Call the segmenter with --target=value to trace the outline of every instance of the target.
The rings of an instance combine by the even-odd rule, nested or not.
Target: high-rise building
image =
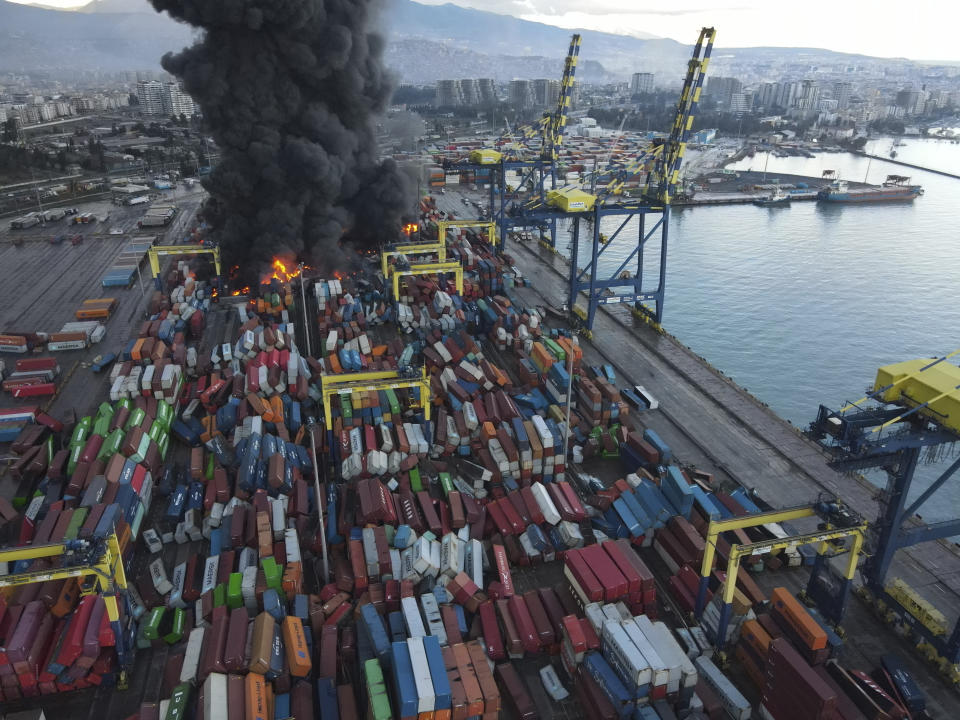
[[[746,113],[751,111],[753,105],[754,97],[753,93],[748,91],[742,91],[731,94],[728,110],[732,113]]]
[[[496,90],[494,80],[489,78],[482,78],[476,80],[480,102],[485,105],[496,101]]]
[[[466,106],[477,106],[480,102],[477,85],[477,81],[472,79],[462,79],[459,81],[460,89],[460,93],[462,104]]]
[[[522,80],[518,79],[510,81],[509,88],[509,97],[511,104],[518,109],[524,109],[532,106],[532,95],[531,82],[528,80]]]
[[[797,82],[784,82],[778,83],[778,87],[775,106],[786,109],[793,107],[796,99],[799,93],[800,84]]]
[[[918,90],[909,85],[897,93],[896,100],[897,107],[903,108],[905,115],[921,114],[924,110],[927,93],[923,90]]]
[[[833,99],[836,101],[838,110],[844,110],[849,108],[851,93],[852,95],[852,83],[848,82],[835,82],[833,86]]]
[[[653,92],[654,86],[654,73],[644,72],[642,73],[634,73],[631,78],[630,91],[632,96],[634,95]]]
[[[192,99],[182,88],[178,82],[143,81],[137,84],[137,95],[142,113],[146,115],[166,116],[177,115],[193,116],[195,112],[195,105]],[[108,104],[105,99],[101,99],[105,109]]]
[[[779,84],[768,82],[761,84],[756,93],[754,101],[756,105],[765,109],[776,105],[776,98]]]
[[[164,105],[164,113],[178,116],[183,115],[189,118],[193,116],[195,112],[195,105],[191,97],[183,91],[179,83],[175,82],[171,82],[166,84],[163,95]]]
[[[729,108],[732,97],[734,93],[738,93],[742,91],[742,82],[738,79],[730,77],[714,76],[716,77],[708,77],[707,82],[706,94],[715,100],[722,108]]]
[[[163,100],[164,90],[164,84],[158,81],[151,80],[138,82],[137,87],[137,96],[140,104],[141,112],[146,115],[162,115],[164,112],[164,104]]]
[[[460,106],[462,103],[460,84],[460,80],[441,80],[437,82],[436,97],[436,105],[439,107],[451,107]]]
[[[555,105],[559,94],[560,86],[560,81],[551,79],[537,79],[530,82],[533,105],[539,107],[546,107]]]
[[[801,82],[794,103],[794,107],[801,110],[819,110],[820,89],[815,80],[806,79]]]

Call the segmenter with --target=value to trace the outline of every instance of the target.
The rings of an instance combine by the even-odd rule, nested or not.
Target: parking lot
[[[51,398],[16,399],[6,393],[0,393],[0,407],[38,406],[62,419],[74,410],[79,416],[93,410],[107,393],[107,374],[94,374],[88,366],[98,355],[119,350],[123,342],[136,335],[136,330],[144,315],[144,304],[152,289],[151,269],[145,260],[141,268],[142,288],[137,278],[129,288],[102,288],[101,277],[133,237],[154,234],[160,235],[160,242],[173,244],[182,240],[194,224],[194,217],[203,197],[203,193],[194,191],[173,196],[181,210],[170,226],[142,231],[136,225],[149,205],[119,207],[106,200],[78,205],[78,212],[91,212],[100,218],[109,214],[109,220],[89,225],[70,225],[70,217],[39,227],[12,231],[7,220],[0,231],[0,266],[5,270],[0,289],[0,333],[49,333],[59,331],[64,324],[75,320],[74,313],[85,299],[111,297],[118,301],[116,310],[105,323],[107,331],[103,341],[86,349],[54,353],[61,368],[57,394]],[[16,493],[15,481],[3,471],[0,475],[0,495],[10,498]],[[51,236],[83,233],[84,243],[73,246],[68,240],[59,244],[50,244]],[[21,356],[4,353],[0,359],[11,365]],[[122,234],[110,234],[110,227],[123,228]],[[14,245],[14,238],[23,238],[23,245]]]

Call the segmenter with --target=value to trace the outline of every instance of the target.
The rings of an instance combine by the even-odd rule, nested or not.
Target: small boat
[[[763,207],[772,207],[787,206],[790,204],[791,200],[790,196],[784,192],[778,185],[769,196],[765,198],[757,198],[753,200],[753,204]]]

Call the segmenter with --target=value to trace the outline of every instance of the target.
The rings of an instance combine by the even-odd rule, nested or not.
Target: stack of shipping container
[[[450,247],[469,268],[469,300],[440,278],[417,278],[392,300],[382,278],[337,277],[313,281],[309,291],[313,356],[297,343],[300,293],[275,279],[259,287],[259,296],[213,315],[206,289],[181,262],[148,301],[149,314],[112,369],[109,400],[68,428],[34,409],[0,415],[0,430],[12,439],[22,491],[19,507],[0,502],[0,522],[9,545],[118,537],[128,571],[119,624],[107,622],[104,599],[64,580],[33,583],[0,593],[0,686],[5,701],[115,682],[134,650],[165,649],[160,690],[141,705],[140,718],[392,718],[549,717],[547,697],[570,697],[589,718],[671,718],[677,715],[748,718],[751,706],[711,661],[710,626],[669,629],[662,621],[655,571],[680,611],[691,610],[709,519],[756,511],[745,495],[719,493],[707,479],[681,467],[656,431],[635,429],[611,368],[585,367],[579,345],[547,326],[539,312],[515,304],[491,270],[510,266],[474,233],[456,233]],[[742,571],[737,596],[738,658],[774,720],[835,717],[844,705],[821,670],[835,643],[785,590],[766,598]],[[582,456],[619,457],[625,476],[608,483],[567,468],[563,424],[570,403],[570,442]],[[357,383],[323,400],[323,379],[388,371],[401,381],[418,379],[423,364],[430,397],[405,381],[388,388]],[[44,560],[7,567],[7,572],[51,569]],[[329,577],[317,562],[324,540],[328,548]],[[710,590],[717,595],[724,577],[715,571]]]

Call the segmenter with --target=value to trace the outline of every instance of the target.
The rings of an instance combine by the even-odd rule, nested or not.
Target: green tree
[[[57,153],[57,165],[61,171],[65,171],[68,160],[66,151],[62,149]]]
[[[139,106],[140,104],[138,96],[134,93],[129,93],[128,98],[128,104],[131,106]]]

